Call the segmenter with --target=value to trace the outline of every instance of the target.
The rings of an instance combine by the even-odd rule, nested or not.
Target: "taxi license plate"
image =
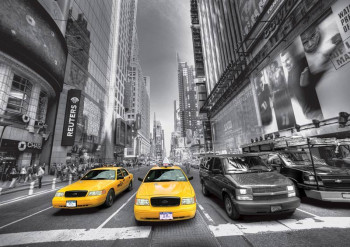
[[[76,207],[77,206],[77,202],[75,201],[66,201],[66,207]]]
[[[172,212],[160,212],[160,220],[172,220],[173,218]]]
[[[350,199],[350,193],[342,193],[342,197],[345,199]]]
[[[271,212],[276,212],[282,210],[282,207],[280,206],[271,206]]]

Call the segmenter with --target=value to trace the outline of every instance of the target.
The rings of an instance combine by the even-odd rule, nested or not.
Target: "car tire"
[[[128,191],[134,190],[133,189],[133,185],[131,180],[128,186]]]
[[[114,199],[114,191],[111,189],[110,189],[106,197],[106,200],[104,204],[105,207],[111,207],[113,205]]]
[[[202,185],[202,194],[205,196],[209,196],[210,194],[210,193],[207,189],[203,180]]]
[[[225,210],[227,214],[231,219],[236,220],[240,218],[240,215],[233,203],[229,195],[226,194],[224,197],[224,202]]]
[[[136,217],[135,220],[136,225],[138,226],[142,226],[145,224],[143,223],[145,222],[136,220]]]
[[[295,181],[294,183],[296,196],[300,198],[300,199],[306,195],[304,190],[299,188],[298,187]]]

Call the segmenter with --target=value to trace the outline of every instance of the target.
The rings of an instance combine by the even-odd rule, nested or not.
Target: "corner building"
[[[52,3],[52,11],[47,10],[41,1],[17,0],[12,1],[1,1],[0,16],[0,96],[0,171],[1,179],[5,179],[3,175],[14,167],[19,170],[23,167],[27,167],[34,164],[48,164],[52,143],[52,135],[54,131],[58,100],[63,87],[67,56],[67,45],[64,37],[65,29],[61,22],[55,22],[55,19],[63,19],[68,10],[65,5],[59,5],[58,1]],[[56,16],[52,15],[55,9]]]
[[[211,125],[213,146],[214,151],[222,153],[240,153],[240,145],[252,142],[250,140],[265,139],[269,136],[287,136],[297,135],[307,137],[315,136],[344,138],[349,136],[349,127],[348,120],[350,109],[348,93],[350,89],[348,81],[350,62],[348,54],[350,47],[349,41],[350,34],[348,21],[349,2],[340,0],[332,1],[322,1],[272,0],[268,1],[250,0],[222,0],[197,0],[198,12],[204,62],[207,93],[208,96],[200,111],[207,114]],[[339,120],[346,123],[340,125]]]

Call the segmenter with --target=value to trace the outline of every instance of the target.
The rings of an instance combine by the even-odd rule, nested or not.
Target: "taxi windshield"
[[[263,160],[259,157],[257,156],[255,157],[231,157],[227,158],[226,167],[226,172],[229,173],[241,173],[260,172],[271,171],[271,168],[265,164]]]
[[[81,180],[115,180],[115,171],[113,170],[92,170],[88,172]]]
[[[187,180],[185,176],[181,170],[177,169],[158,169],[156,170],[150,170],[145,179],[144,182],[160,182],[179,181],[187,181]]]

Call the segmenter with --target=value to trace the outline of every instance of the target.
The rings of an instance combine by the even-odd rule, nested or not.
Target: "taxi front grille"
[[[179,206],[180,204],[180,198],[178,197],[154,197],[152,198],[151,199],[151,205],[155,207],[170,206]]]
[[[65,197],[85,197],[87,193],[87,191],[66,191],[65,193]]]

